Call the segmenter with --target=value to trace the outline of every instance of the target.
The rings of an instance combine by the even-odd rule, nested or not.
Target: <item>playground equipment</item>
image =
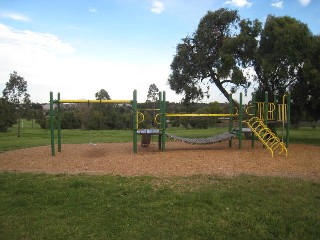
[[[132,105],[132,126],[133,152],[137,153],[137,135],[142,135],[142,146],[147,146],[150,142],[151,135],[158,135],[158,146],[160,151],[165,151],[166,145],[166,138],[172,139],[192,144],[211,144],[223,141],[229,141],[229,147],[232,147],[232,138],[237,137],[239,141],[239,148],[242,149],[242,139],[244,133],[247,139],[251,132],[251,146],[253,149],[256,136],[269,151],[273,157],[275,152],[288,154],[290,119],[290,94],[283,96],[282,103],[277,103],[276,97],[272,103],[268,102],[268,93],[265,92],[265,102],[257,102],[253,93],[251,103],[247,106],[243,106],[242,99],[242,93],[240,93],[238,107],[233,106],[232,94],[229,95],[229,113],[215,114],[216,113],[202,114],[178,113],[166,113],[166,92],[164,91],[159,93],[159,104],[160,102],[159,114],[156,115],[154,120],[158,127],[154,129],[139,129],[139,124],[144,121],[144,114],[137,109],[137,91],[133,90],[133,100],[61,100],[59,92],[57,96],[57,100],[53,100],[53,93],[50,91],[50,117],[51,139],[51,148],[52,156],[55,156],[54,129],[54,104],[56,104],[58,133],[58,152],[61,152],[61,125],[60,104],[67,103],[95,103],[106,104],[113,103],[117,104],[124,103],[128,103]],[[166,132],[166,123],[168,117],[223,117],[229,119],[229,131],[218,135],[206,138],[186,138],[170,134]],[[275,125],[282,124],[282,140],[267,126],[271,124]],[[236,119],[238,123],[237,127],[233,126]],[[249,127],[242,127],[244,123]],[[150,109],[153,111],[156,109]]]
[[[53,100],[53,92],[50,92],[50,116],[51,148],[51,152],[52,156],[55,156],[55,143],[54,128],[55,124],[54,111],[57,111],[57,125],[58,145],[58,152],[62,152],[61,135],[61,122],[60,105],[64,103],[92,103],[109,104],[111,103],[116,104],[127,103],[132,105],[132,120],[133,126],[132,130],[133,146],[133,152],[137,154],[137,134],[139,119],[139,114],[137,110],[137,92],[135,89],[133,92],[133,100],[60,100],[60,93],[57,94],[57,100]],[[56,109],[53,107],[56,103]]]
[[[251,104],[247,106],[243,106],[242,99],[242,93],[240,93],[239,102],[239,107],[235,108],[233,105],[232,95],[229,95],[229,113],[217,114],[168,113],[165,112],[166,105],[165,92],[160,92],[159,96],[160,102],[160,112],[155,119],[159,126],[159,149],[165,152],[166,137],[172,139],[192,144],[212,144],[223,141],[229,141],[229,147],[232,147],[232,138],[238,137],[239,143],[239,148],[242,148],[243,133],[248,138],[250,137],[252,142],[251,144],[252,148],[254,147],[255,135],[270,152],[273,157],[277,149],[279,154],[283,152],[287,155],[288,151],[289,139],[290,115],[290,94],[283,96],[282,103],[276,103],[278,99],[274,99],[274,102],[268,102],[268,92],[265,93],[265,102],[256,102],[255,98],[255,94],[253,94]],[[218,135],[206,138],[186,138],[173,135],[166,132],[166,121],[167,117],[223,117],[229,119],[229,131]],[[282,125],[282,140],[280,140],[272,130],[267,126],[271,124],[275,125],[280,124]],[[236,119],[238,123],[238,127],[233,126]],[[247,125],[249,127],[243,127],[243,125]],[[156,120],[160,117],[160,121]]]

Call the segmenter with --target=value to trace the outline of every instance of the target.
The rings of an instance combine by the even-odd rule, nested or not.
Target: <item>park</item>
[[[138,89],[132,89],[132,97],[112,99],[107,91],[101,88],[92,99],[73,99],[68,96],[72,90],[59,86],[61,92],[48,91],[48,98],[45,104],[32,103],[27,88],[27,82],[14,70],[0,97],[0,239],[320,239],[320,184],[319,69],[320,37],[312,34],[306,25],[291,17],[268,16],[264,25],[257,20],[241,19],[237,11],[222,8],[215,11],[209,11],[201,20],[194,34],[183,38],[176,48],[167,82],[171,90],[182,97],[181,102],[171,102],[165,91],[160,91],[154,83],[150,85],[146,102],[138,102]],[[210,85],[218,89],[215,93],[224,97],[224,102],[201,102],[209,93]],[[245,74],[244,69],[250,67],[256,72],[254,77]],[[242,101],[245,94],[251,97],[247,102]]]

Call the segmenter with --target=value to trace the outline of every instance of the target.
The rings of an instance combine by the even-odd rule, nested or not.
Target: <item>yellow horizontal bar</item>
[[[240,115],[238,114],[166,114],[166,117],[234,117]]]
[[[60,100],[57,102],[64,103],[132,103],[132,100]]]

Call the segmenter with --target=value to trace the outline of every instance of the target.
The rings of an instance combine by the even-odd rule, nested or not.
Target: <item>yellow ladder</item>
[[[279,150],[279,154],[281,154],[284,150],[287,158],[288,153],[287,149],[282,141],[266,126],[260,118],[256,117],[252,117],[252,118],[246,121],[245,121],[254,134],[256,135],[263,144],[271,153],[272,157],[274,156],[274,152],[277,148]]]

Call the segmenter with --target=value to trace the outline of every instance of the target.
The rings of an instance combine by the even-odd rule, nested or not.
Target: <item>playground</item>
[[[250,141],[244,141],[242,151],[236,145],[229,149],[227,142],[223,142],[212,145],[191,145],[179,142],[168,142],[166,152],[160,152],[156,143],[151,143],[149,147],[144,148],[139,145],[137,154],[132,154],[132,143],[103,143],[94,145],[92,144],[64,144],[64,151],[52,157],[50,153],[50,146],[46,146],[36,147],[6,152],[0,155],[0,161],[1,171],[51,173],[55,174],[59,173],[76,174],[106,174],[126,176],[156,176],[160,177],[173,176],[188,176],[200,174],[225,176],[230,177],[245,174],[261,176],[276,176],[300,178],[317,181],[320,181],[320,152],[318,146],[298,144],[292,144],[290,147],[290,153],[287,158],[282,154],[272,158],[268,152],[262,146],[257,144],[252,150]]]
[[[290,145],[290,153],[288,154],[289,139],[290,105],[285,104],[291,100],[285,96],[277,103],[268,102],[268,94],[266,93],[264,102],[256,102],[254,94],[252,104],[246,107],[242,106],[242,95],[240,94],[240,106],[236,112],[230,95],[229,113],[217,114],[201,114],[165,113],[165,93],[160,93],[160,113],[155,120],[159,125],[158,129],[139,129],[141,113],[137,108],[136,91],[134,91],[133,100],[105,100],[104,103],[132,103],[133,109],[133,117],[132,142],[116,143],[118,142],[106,143],[66,144],[62,146],[59,111],[59,104],[66,103],[88,103],[88,100],[60,100],[60,94],[58,94],[58,100],[54,101],[52,92],[50,95],[51,109],[50,113],[51,127],[53,125],[54,102],[58,104],[58,139],[55,143],[54,128],[51,128],[51,146],[36,147],[6,152],[0,155],[0,165],[2,171],[58,173],[77,174],[81,173],[92,174],[107,174],[129,176],[188,176],[198,174],[233,176],[244,174],[263,176],[279,176],[304,178],[320,181],[320,154],[318,146],[294,144]],[[228,117],[229,125],[227,132],[204,138],[189,138],[168,134],[166,117]],[[269,129],[268,122],[280,123],[282,127],[282,140]],[[102,104],[101,100],[90,101]],[[238,121],[237,127],[233,124]],[[244,119],[245,114],[249,120]],[[244,123],[249,127],[243,127]],[[54,151],[58,147],[58,152]]]

